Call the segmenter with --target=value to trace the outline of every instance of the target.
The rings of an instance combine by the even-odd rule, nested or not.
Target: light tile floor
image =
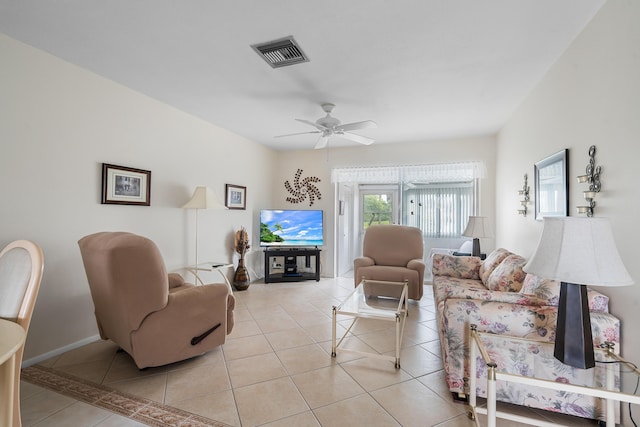
[[[463,427],[476,425],[468,418],[465,405],[453,402],[444,381],[431,287],[426,285],[422,301],[411,301],[401,356],[401,369],[395,369],[392,362],[339,352],[336,358],[331,357],[331,309],[353,290],[353,278],[338,278],[294,283],[253,283],[248,290],[236,293],[235,327],[223,346],[200,357],[163,367],[138,370],[128,355],[117,351],[117,345],[107,341],[95,342],[41,363],[46,366],[141,397],[159,402],[234,426],[430,426]],[[23,426],[140,426],[137,422],[23,381],[21,394]],[[346,343],[347,348],[393,354],[393,323],[367,320],[356,325]],[[585,420],[521,408],[515,410],[543,420],[585,426]],[[344,318],[339,320],[339,330],[344,331],[351,320]],[[498,426],[519,426],[517,423],[499,421]]]

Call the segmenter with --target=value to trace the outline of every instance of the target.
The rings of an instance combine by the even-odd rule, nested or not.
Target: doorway
[[[352,184],[339,184],[338,189],[338,230],[336,250],[337,254],[337,274],[341,277],[348,277],[352,272],[354,258],[362,256],[362,243],[366,229],[370,226],[378,224],[398,224],[401,216],[398,185]]]

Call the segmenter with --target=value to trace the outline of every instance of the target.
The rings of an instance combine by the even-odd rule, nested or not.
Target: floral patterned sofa
[[[540,377],[584,385],[605,384],[605,368],[601,363],[588,370],[573,368],[562,364],[552,356],[560,286],[557,281],[543,279],[524,272],[525,259],[504,249],[496,249],[483,261],[476,257],[435,254],[433,258],[433,286],[441,348],[448,386],[455,397],[465,394],[465,379],[469,376],[468,359],[470,339],[469,324],[476,324],[479,332],[486,332],[506,337],[526,338],[540,343],[533,343],[542,356],[533,359],[513,348],[487,343],[489,354],[505,371],[522,375]],[[501,401],[593,419],[603,419],[604,403],[594,398],[511,383],[498,382],[497,398]],[[588,295],[594,346],[611,340],[619,350],[620,321],[608,312],[608,297],[589,288]],[[477,396],[486,397],[486,382],[481,374],[483,363],[478,362]]]

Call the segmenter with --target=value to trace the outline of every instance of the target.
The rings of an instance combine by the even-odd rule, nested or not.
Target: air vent
[[[309,61],[308,57],[307,57],[295,41],[292,36],[291,36],[265,43],[256,44],[251,46],[271,67],[276,68],[283,67],[295,64]]]

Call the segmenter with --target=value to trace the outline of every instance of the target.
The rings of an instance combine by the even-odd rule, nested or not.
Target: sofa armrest
[[[413,270],[418,271],[420,275],[420,277],[423,277],[426,266],[425,262],[421,259],[411,259],[407,264],[407,268]]]
[[[359,268],[371,266],[375,265],[375,261],[372,258],[364,256],[359,258],[354,259],[354,283],[356,286],[361,282],[361,278],[356,276],[358,276],[357,272]]]
[[[375,265],[375,261],[372,258],[364,256],[366,257],[362,257],[354,259],[354,268],[364,267],[369,266]]]
[[[559,302],[559,296],[561,285],[560,281],[542,278],[529,273],[526,276],[520,293],[530,296],[534,296],[544,305],[557,306]],[[609,313],[609,298],[605,295],[587,286],[587,297],[589,309],[592,312]]]
[[[587,299],[590,312],[609,313],[609,297],[591,288],[587,288]],[[559,302],[559,291],[550,296],[544,295],[536,295],[535,297],[541,305],[557,306]]]
[[[521,294],[517,292],[495,291],[487,289],[472,288],[453,283],[448,283],[439,287],[439,293],[442,299],[456,298],[459,299],[468,299],[523,305],[540,306],[545,304],[535,296]]]
[[[228,328],[228,311],[234,302],[229,300],[229,292],[226,284],[220,283],[203,286],[184,286],[169,294],[167,305],[163,309],[150,313],[144,320],[137,330],[131,331],[132,354],[138,367],[157,366],[166,364],[176,360],[182,360],[208,351],[225,342]],[[192,344],[192,339],[201,336],[216,326],[216,328],[197,343]]]
[[[466,256],[455,256],[443,254],[434,254],[432,260],[432,267],[433,275],[436,276],[440,275],[445,276],[467,279],[472,279],[476,280],[480,279],[479,272],[482,260],[478,257]]]
[[[169,294],[168,302],[164,309],[151,314],[145,321],[146,322],[153,317],[161,317],[166,320],[154,319],[157,321],[184,324],[186,328],[195,332],[208,329],[204,327],[219,322],[225,327],[220,329],[226,334],[227,311],[235,306],[235,300],[229,300],[230,294],[227,285],[223,283],[216,283],[202,286],[185,286]]]
[[[587,287],[587,295],[589,310],[592,312],[605,313],[609,313],[609,297],[593,289]]]
[[[176,273],[169,273],[168,276],[169,285],[169,289],[176,288],[184,285],[185,283],[184,279],[180,274]]]
[[[538,295],[532,295],[516,292],[496,291],[487,289],[478,283],[477,285],[471,285],[463,280],[459,282],[453,281],[445,283],[441,280],[434,284],[435,299],[438,302],[448,298],[471,299],[537,306],[558,306],[558,294],[548,298],[542,298]],[[588,289],[587,293],[590,312],[608,313],[608,297],[592,289]]]

